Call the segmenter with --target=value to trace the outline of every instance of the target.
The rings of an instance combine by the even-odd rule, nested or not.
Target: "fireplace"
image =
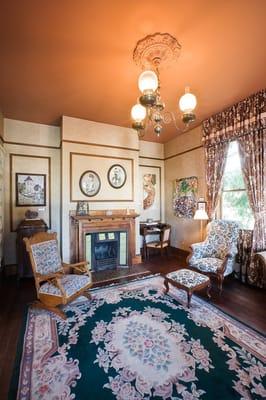
[[[101,232],[87,233],[85,236],[85,258],[89,263],[91,267],[92,271],[100,271],[110,269],[115,269],[120,266],[127,266],[128,262],[127,245],[127,231],[110,231],[106,232]]]
[[[135,241],[135,218],[139,216],[132,209],[129,213],[125,210],[115,210],[101,211],[97,211],[91,210],[90,215],[78,216],[71,212],[70,215],[70,238],[71,242],[70,251],[70,262],[74,263],[87,260],[92,270],[97,271],[105,269],[110,269],[137,264],[141,261],[140,257],[136,256]]]

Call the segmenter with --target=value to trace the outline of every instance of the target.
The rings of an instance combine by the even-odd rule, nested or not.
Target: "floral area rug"
[[[265,380],[266,343],[263,337],[194,295],[190,309],[186,309],[186,294],[172,287],[166,296],[163,291],[163,277],[155,276],[124,284],[92,290],[93,301],[89,301],[82,297],[64,308],[68,319],[63,321],[47,312],[29,308],[24,336],[23,350],[21,356],[18,386],[15,391],[19,400],[38,399],[51,400],[55,399],[102,400],[116,399],[120,400],[161,399],[183,400],[202,399],[216,400],[245,399],[262,399],[266,397]]]

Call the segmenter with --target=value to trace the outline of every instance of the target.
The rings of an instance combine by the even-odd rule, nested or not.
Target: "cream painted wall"
[[[51,157],[51,163],[51,230],[60,233],[60,151],[59,147],[60,143],[60,128],[57,127],[7,119],[4,119],[4,129],[5,167],[5,173],[4,177],[5,185],[5,200],[4,245],[4,259],[5,265],[16,263],[16,233],[10,231],[10,154],[23,155],[30,156],[24,158],[26,164],[28,159],[30,166],[30,161],[35,159],[29,157],[31,156]],[[36,171],[41,172],[43,162],[42,158],[38,163],[38,158],[36,158]],[[42,210],[39,215],[42,216]],[[47,171],[43,171],[45,174]]]
[[[0,142],[1,140],[2,138],[3,140],[4,123],[3,113],[0,111]]]
[[[198,221],[185,219],[174,216],[172,208],[173,184],[174,180],[177,179],[193,176],[197,176],[199,186],[198,197],[205,197],[206,189],[205,177],[204,154],[203,148],[201,146],[201,127],[196,128],[179,136],[173,140],[165,144],[164,148],[165,152],[165,195],[166,217],[166,222],[172,225],[171,240],[171,245],[184,250],[188,250],[190,244],[200,241],[200,222]]]
[[[71,176],[70,171],[70,152],[108,157],[114,163],[123,163],[123,158],[129,158],[133,160],[132,182],[134,190],[132,201],[121,201],[121,198],[126,198],[119,195],[119,188],[114,195],[114,199],[112,202],[109,196],[109,185],[107,180],[105,164],[99,161],[97,168],[97,172],[102,182],[101,191],[101,200],[105,198],[110,199],[107,201],[94,201],[98,198],[88,198],[90,209],[96,210],[117,209],[134,209],[139,213],[139,194],[137,190],[139,177],[138,165],[139,155],[139,142],[137,134],[134,130],[80,119],[67,117],[64,116],[62,126],[62,186],[63,190],[62,203],[62,240],[63,246],[62,250],[64,260],[68,262],[70,254],[70,241],[69,212],[76,209],[76,202],[70,202],[70,180]],[[138,221],[137,219],[136,232],[136,253],[139,254],[139,237],[138,233],[139,229]],[[90,168],[90,156],[88,160],[84,160],[84,171]],[[80,196],[80,200],[85,200],[78,189],[75,197]],[[79,172],[72,170],[72,176]],[[76,175],[75,180],[80,178]]]
[[[162,168],[161,169],[161,222],[165,221],[165,199],[164,195],[165,191],[165,173],[164,150],[164,145],[160,143],[150,142],[144,141],[140,141],[139,165],[158,167]],[[139,205],[139,209],[141,209],[141,202]],[[139,220],[142,220],[141,216]]]
[[[139,154],[140,158],[144,158],[157,159],[163,160],[164,158],[164,144],[154,142],[150,142],[142,140],[140,140],[140,147],[139,145],[140,152]]]

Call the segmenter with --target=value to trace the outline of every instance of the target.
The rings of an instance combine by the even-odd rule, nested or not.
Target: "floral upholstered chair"
[[[62,263],[59,253],[56,233],[39,232],[29,238],[24,238],[27,250],[29,254],[35,280],[35,285],[38,299],[33,306],[51,311],[57,314],[64,319],[66,318],[65,314],[58,306],[65,305],[79,296],[82,295],[90,299],[90,295],[88,291],[92,284],[91,274],[88,269],[87,262],[82,262],[75,264],[68,264]]]
[[[192,244],[190,248],[192,253],[188,256],[187,261],[190,267],[208,275],[216,277],[218,281],[220,293],[222,292],[222,288],[224,277],[232,273],[234,269],[235,260],[237,252],[237,245],[239,234],[239,227],[237,223],[232,221],[214,220],[208,224],[207,231],[207,237],[204,242]]]

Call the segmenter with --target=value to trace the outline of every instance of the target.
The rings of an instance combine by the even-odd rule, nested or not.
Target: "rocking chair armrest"
[[[46,281],[50,281],[52,279],[58,278],[62,277],[63,273],[64,272],[59,272],[55,273],[49,274],[46,275],[38,273],[35,274],[36,277],[39,282]]]
[[[46,275],[46,279],[42,279],[42,281],[44,280],[48,282],[53,285],[59,289],[62,295],[62,297],[66,297],[66,293],[61,283],[59,278],[62,277],[62,274],[54,274],[52,275]]]
[[[60,281],[61,280],[57,278],[59,277],[55,277],[55,278],[49,280],[49,282],[59,289],[62,295],[62,297],[66,297],[66,293]]]
[[[72,269],[76,271],[78,273],[82,274],[86,274],[90,276],[90,272],[88,268],[88,262],[86,261],[81,262],[72,264],[67,264],[63,263],[63,266],[64,270],[68,271]]]
[[[82,261],[82,262],[72,264],[68,264],[73,268],[81,266],[85,266],[88,265],[88,262],[86,261]]]

